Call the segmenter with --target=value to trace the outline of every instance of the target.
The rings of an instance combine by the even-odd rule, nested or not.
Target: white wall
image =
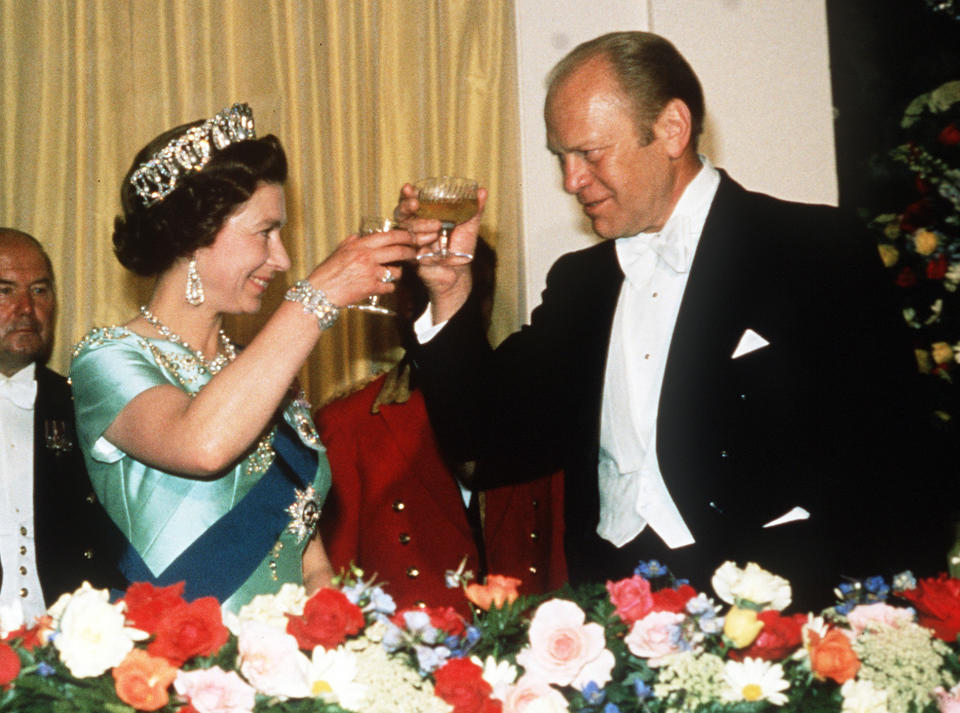
[[[596,242],[574,199],[562,192],[559,166],[547,151],[543,121],[544,77],[555,62],[580,42],[613,30],[650,30],[669,38],[690,62],[704,86],[708,117],[700,149],[746,187],[797,200],[835,203],[837,194],[826,24],[825,0],[593,0],[515,0],[518,50],[523,222],[522,255],[524,267],[526,314],[538,303],[547,269],[560,254]]]

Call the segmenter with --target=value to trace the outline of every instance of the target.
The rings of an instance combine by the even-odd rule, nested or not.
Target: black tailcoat
[[[92,491],[76,436],[74,411],[70,389],[66,378],[39,364],[36,371],[37,389],[34,425],[34,516],[38,574],[46,603],[51,605],[62,593],[75,590],[86,579],[96,588],[122,587],[124,581],[114,569],[123,540]],[[45,423],[56,420],[66,424],[66,438],[72,446],[63,452],[50,448],[46,441]]]

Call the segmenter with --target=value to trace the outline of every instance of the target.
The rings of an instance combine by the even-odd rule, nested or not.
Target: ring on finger
[[[389,268],[386,268],[384,273],[380,279],[381,282],[388,284],[394,282],[396,278],[394,276],[392,272]]]

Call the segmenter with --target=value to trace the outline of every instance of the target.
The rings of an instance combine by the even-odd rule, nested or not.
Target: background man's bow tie
[[[0,374],[0,398],[4,398],[20,408],[29,409],[33,407],[36,395],[37,386],[32,374],[28,373],[28,370],[24,369],[10,377]]]

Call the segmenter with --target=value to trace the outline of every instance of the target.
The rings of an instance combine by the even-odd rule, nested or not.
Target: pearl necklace
[[[181,346],[191,353],[201,367],[206,369],[212,374],[216,374],[228,363],[235,359],[236,353],[234,346],[223,329],[219,330],[219,338],[223,352],[219,353],[211,360],[206,360],[202,353],[193,348],[181,337],[173,332],[156,317],[144,304],[140,307],[140,311],[145,320],[159,332],[164,338],[173,343]]]

